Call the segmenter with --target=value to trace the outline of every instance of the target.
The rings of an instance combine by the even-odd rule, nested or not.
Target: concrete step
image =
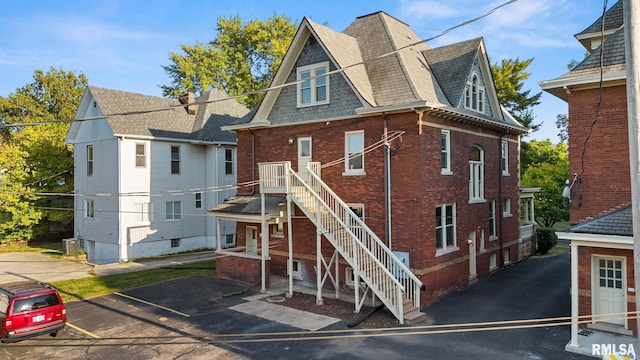
[[[411,325],[424,324],[426,321],[426,313],[421,312],[418,308],[412,306],[409,310],[411,311],[407,312],[404,312],[404,321],[405,325]]]

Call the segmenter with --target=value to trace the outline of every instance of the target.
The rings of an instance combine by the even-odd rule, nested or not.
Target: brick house
[[[375,295],[402,323],[416,316],[415,310],[521,257],[520,228],[519,147],[521,135],[527,131],[499,105],[482,37],[438,48],[430,48],[404,23],[382,11],[359,17],[341,33],[304,18],[266,96],[249,119],[223,128],[237,133],[239,193],[211,211],[218,220],[237,220],[237,248],[218,251],[217,274],[250,282],[261,282],[262,291],[269,287],[269,274],[289,276],[289,297],[293,281],[317,287],[317,303],[322,304],[323,291],[354,293],[357,312],[366,297]]]
[[[574,320],[567,351],[574,351],[580,348],[580,328],[586,328],[595,331],[627,335],[637,334],[636,319],[631,319],[624,313],[635,311],[635,295],[633,271],[633,243],[627,109],[626,78],[622,1],[618,1],[601,17],[583,31],[575,35],[588,52],[586,58],[569,72],[555,79],[541,82],[541,87],[546,91],[568,102],[569,163],[570,171],[570,229],[557,233],[559,237],[571,241],[572,301],[572,316]]]

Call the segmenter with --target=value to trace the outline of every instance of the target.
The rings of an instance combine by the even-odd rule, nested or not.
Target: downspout
[[[251,191],[247,193],[236,193],[236,195],[241,196],[250,196],[255,194],[255,189],[256,185],[255,184],[256,179],[255,170],[256,166],[255,143],[255,134],[250,131],[252,130],[248,130],[249,133],[251,137]]]
[[[385,112],[382,113],[383,118],[384,134],[383,132],[384,142],[384,166],[385,172],[384,176],[385,186],[384,190],[385,194],[385,235],[389,249],[392,250],[392,237],[391,208],[391,182],[390,159],[390,144],[388,141],[388,122]]]
[[[499,241],[500,252],[499,256],[500,262],[500,268],[504,267],[504,256],[503,233],[503,229],[504,215],[503,210],[502,187],[502,169],[500,164],[497,168],[498,170],[498,211],[496,216],[500,216],[499,227],[498,231],[499,231],[498,237]],[[499,138],[498,147],[498,153],[501,160],[502,154],[502,143],[503,139],[506,134],[501,134]]]

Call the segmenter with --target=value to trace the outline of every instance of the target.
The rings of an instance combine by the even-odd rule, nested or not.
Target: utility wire
[[[0,124],[0,128],[6,128],[30,126],[42,125],[58,123],[67,123],[103,119],[118,116],[123,116],[145,114],[173,110],[177,108],[182,108],[191,105],[196,105],[220,102],[239,98],[250,95],[263,94],[273,90],[278,90],[290,86],[296,85],[308,80],[324,77],[334,74],[342,73],[349,69],[359,66],[367,65],[367,61],[363,61],[354,63],[332,71],[327,72],[321,75],[272,86],[262,89],[247,92],[237,95],[229,95],[216,99],[205,101],[200,101],[164,107],[107,114],[99,116],[86,117],[71,119],[65,119],[45,122],[29,123]],[[474,18],[465,21],[449,28],[434,36],[414,42],[376,57],[370,60],[372,62],[394,55],[402,51],[433,40],[443,36],[447,34],[451,31],[478,21],[489,16],[498,10],[517,1],[518,0],[510,0],[493,8],[484,14]]]

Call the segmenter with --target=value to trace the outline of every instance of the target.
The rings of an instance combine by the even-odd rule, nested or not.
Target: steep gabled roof
[[[376,102],[363,61],[357,39],[345,34],[337,32],[324,26],[318,24],[308,19],[306,19],[312,31],[334,61],[339,69],[345,69],[344,74],[356,92],[370,105],[374,106]]]
[[[417,101],[428,101],[434,103],[447,103],[444,93],[430,71],[426,62],[420,52],[430,49],[425,43],[417,43],[421,40],[408,25],[383,12],[379,12],[359,17],[343,32],[356,38],[361,49],[377,104],[381,106],[397,104],[410,103]],[[390,53],[394,54],[379,58]]]
[[[623,13],[623,2],[619,0],[610,9],[605,12],[604,19],[604,29],[602,23],[603,17],[601,16],[589,26],[575,36],[588,51],[592,50],[590,46],[592,40],[595,40],[603,36],[607,37],[620,28],[624,24]]]
[[[237,130],[269,126],[278,119],[269,119],[280,94],[286,93],[291,96],[291,91],[283,91],[291,77],[297,62],[307,44],[318,45],[332,64],[331,68],[338,70],[331,76],[341,75],[363,106],[339,114],[338,118],[349,116],[349,111],[355,116],[365,116],[386,111],[422,111],[441,112],[445,116],[482,126],[487,126],[515,133],[523,133],[528,130],[505,114],[499,105],[483,40],[477,39],[431,50],[413,31],[407,24],[383,12],[377,12],[359,17],[341,33],[307,19],[303,19],[285,56],[273,79],[271,87],[253,115],[224,128],[230,130]],[[466,109],[458,108],[466,83],[476,65],[480,70],[486,85],[486,95],[492,111],[490,116]],[[317,111],[318,121],[329,112]],[[303,121],[315,120],[304,117]]]
[[[450,104],[457,104],[463,95],[465,87],[470,73],[477,56],[482,39],[477,38],[458,43],[437,48],[430,49],[423,52],[434,74],[440,83]]]
[[[196,115],[190,115],[180,103],[176,100],[122,91],[89,86],[85,95],[90,94],[103,115],[109,115],[106,120],[114,135],[130,135],[148,137],[183,139],[223,142],[235,142],[235,134],[220,130],[220,125],[226,125],[245,115],[249,111],[233,100],[214,102],[199,105]],[[212,91],[204,94],[198,101],[207,101],[223,98],[224,94],[217,91]]]

